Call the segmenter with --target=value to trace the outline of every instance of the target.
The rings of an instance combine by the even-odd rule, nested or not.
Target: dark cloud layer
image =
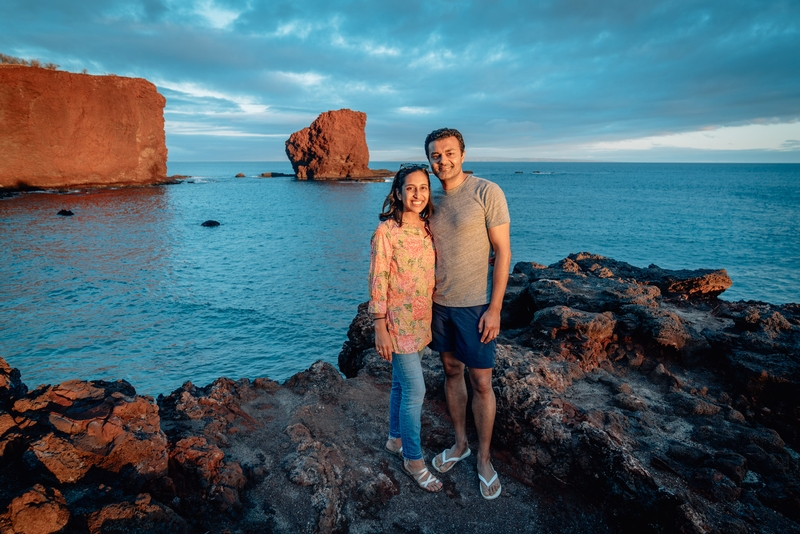
[[[533,158],[560,157],[612,159],[682,158],[702,161],[696,150],[631,151],[623,145],[598,149],[599,144],[727,126],[797,122],[800,112],[800,3],[792,1],[656,2],[574,0],[541,2],[363,1],[207,1],[151,0],[62,2],[58,0],[20,1],[6,1],[0,23],[0,53],[58,63],[67,70],[138,76],[154,81],[168,100],[166,113],[170,156],[182,159],[283,159],[283,140],[323,111],[347,107],[368,113],[368,141],[374,156],[422,157],[421,140],[429,130],[445,125],[461,128],[476,156]],[[708,160],[737,162],[744,153],[753,161],[800,161],[797,134],[772,148],[742,151],[707,150]]]

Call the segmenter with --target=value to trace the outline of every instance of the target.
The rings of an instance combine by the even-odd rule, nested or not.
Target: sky
[[[323,111],[347,108],[367,113],[366,135],[371,161],[421,161],[426,133],[441,127],[458,128],[465,137],[468,160],[559,160],[662,162],[800,162],[800,1],[742,0],[697,1],[683,0],[420,1],[254,0],[0,0],[0,54],[58,64],[61,70],[146,78],[166,97],[165,126],[169,161],[286,161],[285,142],[291,133],[307,126]]]

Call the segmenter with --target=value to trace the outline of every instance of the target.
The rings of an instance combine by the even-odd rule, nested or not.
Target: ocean
[[[335,363],[358,304],[366,300],[370,237],[390,183],[306,182],[284,177],[260,179],[261,172],[292,172],[288,162],[174,163],[168,173],[193,176],[182,183],[158,187],[27,193],[0,200],[0,355],[20,371],[29,388],[74,379],[126,379],[143,395],[167,394],[188,381],[203,386],[217,378],[268,377],[281,381],[321,360]],[[720,297],[727,300],[759,300],[773,303],[800,302],[800,165],[729,164],[503,163],[467,162],[465,168],[500,185],[506,193],[511,214],[512,263],[526,260],[549,265],[575,252],[592,252],[643,267],[653,264],[670,269],[725,268],[734,285]],[[370,167],[396,169],[396,162],[372,162]],[[221,223],[216,227],[200,226],[209,218]],[[73,217],[57,216],[60,209],[71,209]]]

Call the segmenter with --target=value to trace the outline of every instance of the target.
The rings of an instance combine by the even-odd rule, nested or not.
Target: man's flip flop
[[[412,472],[407,467],[408,460],[403,460],[402,470],[411,477],[422,489],[431,493],[440,491],[444,488],[441,486],[437,489],[428,489],[429,484],[435,484],[440,481],[430,473],[427,467],[423,467],[420,471]]]
[[[483,485],[479,485],[479,489],[481,494],[484,499],[491,500],[496,498],[500,495],[502,490],[502,486],[499,486],[497,490],[494,494],[488,495],[484,492]],[[492,466],[494,472],[494,476],[487,482],[485,478],[479,473],[478,476],[480,481],[485,485],[488,490],[494,482],[498,479],[498,475]]]
[[[447,458],[447,448],[439,454],[435,456],[431,461],[433,468],[437,471],[441,473],[446,473],[451,469],[459,462],[470,456],[471,451],[468,447],[466,451],[461,457]],[[441,456],[441,461],[438,466],[436,462]],[[452,463],[449,467],[443,468],[448,463]]]

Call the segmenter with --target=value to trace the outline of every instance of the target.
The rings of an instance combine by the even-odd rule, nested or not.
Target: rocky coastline
[[[0,358],[0,533],[100,532],[565,532],[800,533],[800,334],[800,305],[726,301],[718,298],[732,283],[724,270],[665,270],[653,265],[643,268],[583,252],[549,266],[517,262],[507,288],[493,385],[499,403],[493,445],[495,466],[505,487],[499,500],[481,499],[472,457],[442,477],[446,489],[438,494],[422,493],[400,469],[400,460],[385,452],[391,368],[374,352],[372,327],[364,305],[359,307],[338,360],[339,368],[321,361],[281,384],[266,378],[232,380],[224,377],[202,388],[188,382],[167,396],[141,397],[128,382],[72,381],[29,391],[18,371]],[[427,351],[422,360],[427,390],[422,436],[426,459],[450,445],[451,437],[444,400],[441,366],[435,353]]]

